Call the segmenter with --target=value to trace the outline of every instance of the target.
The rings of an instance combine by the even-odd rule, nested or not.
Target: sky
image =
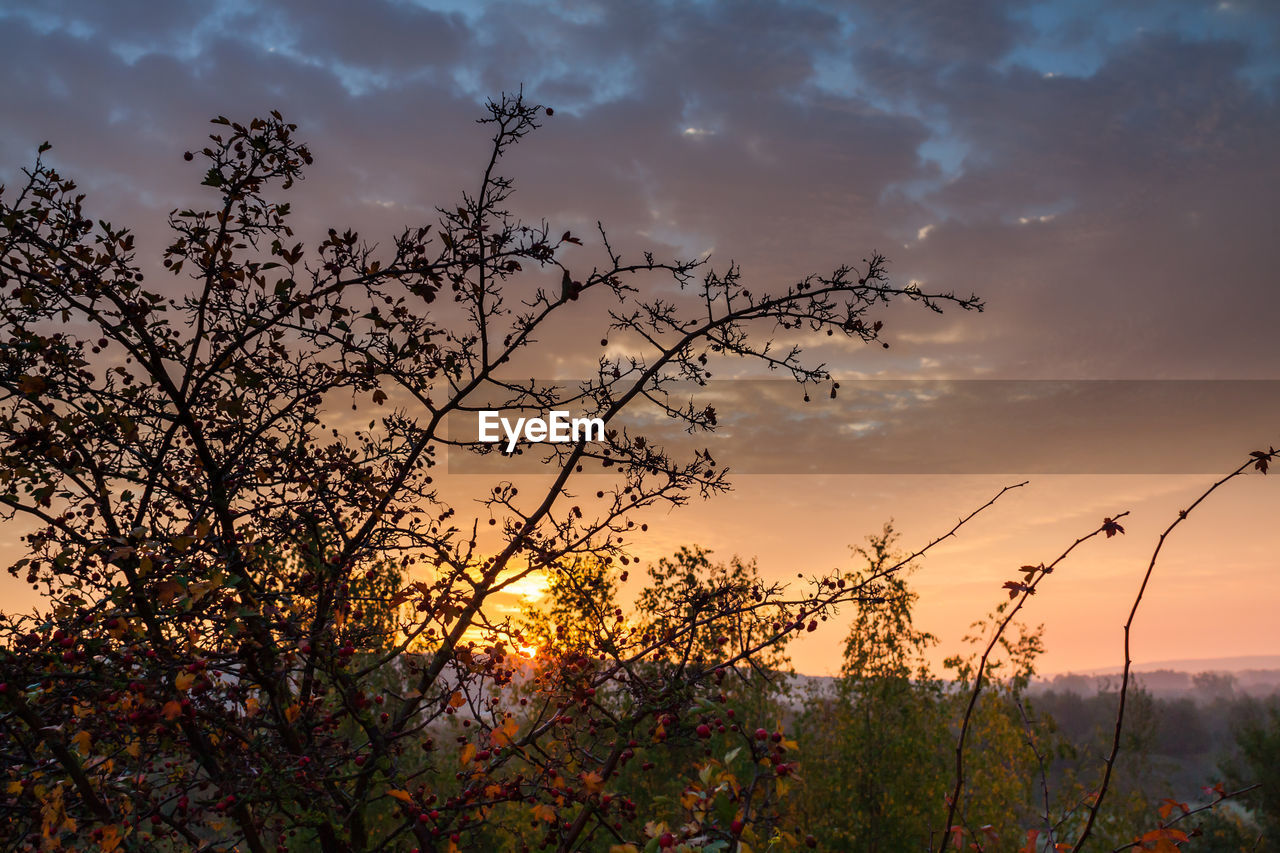
[[[733,494],[663,517],[636,552],[648,560],[694,541],[727,556],[756,557],[766,577],[787,578],[853,565],[849,549],[892,518],[906,549],[938,535],[1005,485],[1030,479],[914,571],[919,623],[940,637],[935,661],[958,650],[969,623],[993,609],[1018,565],[1050,559],[1106,516],[1130,510],[1125,537],[1092,543],[1028,605],[1028,622],[1045,625],[1044,672],[1117,665],[1122,621],[1159,531],[1236,459],[1280,439],[1280,346],[1277,342],[1280,199],[1280,7],[1262,2],[613,2],[508,3],[434,2],[230,2],[0,3],[0,181],[12,184],[46,139],[53,164],[79,181],[96,216],[135,227],[142,257],[159,258],[167,211],[201,200],[198,169],[182,160],[217,114],[243,119],[279,108],[310,143],[317,162],[293,194],[300,237],[351,224],[372,235],[425,221],[478,179],[486,132],[474,124],[485,98],[518,88],[556,113],[508,158],[517,212],[586,234],[601,220],[619,246],[741,263],[745,281],[787,282],[883,251],[895,282],[983,296],[985,312],[935,315],[908,304],[885,313],[887,350],[832,342],[813,350],[857,394],[805,409],[793,387],[752,385],[749,372],[718,388],[732,417],[720,451],[736,478]],[[1280,654],[1279,483],[1253,475],[1198,512],[1170,543],[1137,627],[1138,660]],[[531,366],[546,378],[584,375],[600,351],[586,316]],[[837,671],[843,630],[837,622],[806,638],[792,654],[802,672]],[[5,606],[19,606],[27,592],[0,585]],[[13,527],[0,531],[0,550],[16,547]]]

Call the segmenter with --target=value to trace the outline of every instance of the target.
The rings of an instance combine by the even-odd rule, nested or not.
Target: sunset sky
[[[180,155],[200,146],[213,115],[244,119],[279,108],[310,143],[317,162],[293,194],[299,236],[314,242],[330,224],[380,236],[425,220],[479,180],[487,132],[474,124],[485,98],[518,88],[556,112],[505,164],[517,183],[516,212],[588,235],[600,219],[619,247],[740,262],[745,280],[766,288],[883,251],[895,282],[983,296],[986,312],[933,314],[909,304],[885,312],[887,350],[843,342],[814,349],[851,393],[804,407],[799,389],[745,373],[716,388],[728,425],[718,453],[737,475],[734,494],[657,518],[636,553],[649,560],[689,543],[757,559],[765,577],[788,579],[850,565],[849,549],[892,518],[907,550],[943,532],[1006,485],[1030,479],[914,571],[919,623],[942,639],[935,659],[956,652],[968,624],[993,609],[1019,565],[1049,560],[1107,516],[1130,510],[1125,537],[1091,542],[1029,602],[1026,621],[1045,624],[1044,672],[1119,665],[1122,623],[1159,531],[1236,460],[1280,440],[1280,5],[1262,2],[722,2],[510,3],[432,2],[0,3],[0,181],[12,186],[47,138],[51,162],[80,183],[94,216],[135,227],[145,262],[158,262],[168,210],[201,202],[200,170]],[[1280,480],[1251,475],[1198,511],[1170,542],[1138,623],[1134,657],[1140,661],[1280,654]],[[551,379],[584,376],[599,355],[598,327],[587,313],[530,372]],[[793,649],[799,671],[836,672],[844,627],[830,624]],[[31,592],[3,577],[0,604],[23,607]],[[18,528],[0,528],[3,557],[16,554]]]

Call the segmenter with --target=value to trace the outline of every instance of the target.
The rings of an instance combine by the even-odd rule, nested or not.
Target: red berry
[[[659,838],[659,846],[662,848],[670,848],[674,846],[675,840],[673,836],[670,832],[664,832]]]
[[[755,733],[756,739],[761,740],[765,740],[769,738],[769,733],[766,729],[762,728],[758,728]]]
[[[709,738],[711,735],[711,728],[706,724],[699,724],[696,729],[697,735],[701,738]]]

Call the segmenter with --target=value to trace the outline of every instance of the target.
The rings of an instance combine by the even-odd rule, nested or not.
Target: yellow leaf
[[[73,741],[81,754],[88,755],[91,747],[91,736],[89,732],[81,730],[73,737]]]
[[[635,845],[627,843],[628,844],[622,844],[612,845],[609,849],[609,853],[639,853],[639,849]]]
[[[465,704],[465,698],[461,692],[454,691],[449,701],[450,706],[456,709]]]
[[[533,807],[532,812],[534,818],[540,820],[550,823],[556,821],[556,813],[554,809],[548,805],[544,804],[538,804]]]
[[[399,789],[393,789],[386,792],[388,796],[407,804],[413,804],[413,797],[407,791]]]
[[[127,753],[134,758],[140,757],[141,751],[140,741],[134,739],[129,742],[126,748]]]
[[[103,853],[111,853],[117,849],[123,840],[118,828],[114,825],[108,825],[102,829],[102,836],[100,842],[100,848]]]
[[[286,718],[289,723],[292,723],[296,721],[300,714],[300,710],[297,703],[294,703],[286,708],[285,713]]]
[[[251,716],[256,714],[259,708],[259,701],[255,696],[251,696],[246,699],[245,705],[246,707],[246,713]]]
[[[476,753],[476,748],[474,744],[468,743],[463,746],[463,747],[460,753],[460,765],[465,766],[471,762]]]
[[[490,737],[493,744],[497,746],[506,746],[511,744],[519,729],[519,725],[513,717],[507,717],[502,724],[490,733]]]
[[[193,601],[197,602],[210,592],[218,589],[221,585],[220,581],[212,579],[191,584],[188,589],[188,593],[191,597]]]
[[[6,787],[6,792],[10,795],[20,795],[23,790],[23,784],[19,781],[14,780],[8,783]]]
[[[192,673],[188,672],[183,672],[178,674],[175,680],[175,687],[181,692],[186,692],[196,680],[196,676]]]
[[[161,711],[163,717],[168,721],[172,721],[182,714],[182,706],[177,700],[170,700],[163,705]]]
[[[597,793],[603,788],[603,778],[598,772],[590,771],[581,774],[581,778],[587,791],[591,793]]]

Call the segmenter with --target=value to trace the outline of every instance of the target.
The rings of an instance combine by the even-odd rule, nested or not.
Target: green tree
[[[1245,796],[1243,802],[1247,803],[1257,821],[1265,845],[1280,843],[1280,700],[1273,696],[1267,700],[1253,700],[1236,725],[1235,730],[1236,756],[1224,762],[1222,769],[1227,787],[1238,789],[1257,784],[1258,788]]]
[[[905,573],[883,574],[902,557],[892,551],[897,536],[890,524],[854,552],[867,566],[845,574],[843,581],[862,593],[846,640],[842,672],[831,689],[814,691],[806,699],[798,727],[805,757],[806,785],[802,806],[805,818],[826,848],[878,851],[928,847],[928,829],[940,822],[945,780],[940,770],[945,764],[947,700],[943,684],[929,672],[925,654],[937,639],[913,626],[912,609],[918,598]]]

